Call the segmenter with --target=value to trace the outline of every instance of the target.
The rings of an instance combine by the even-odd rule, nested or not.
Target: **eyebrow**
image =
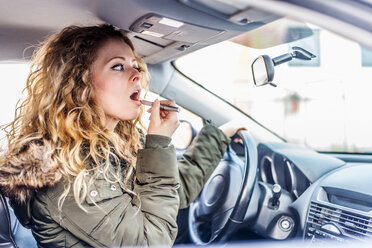
[[[121,56],[115,56],[111,58],[108,60],[108,62],[114,59],[121,59],[125,61],[126,61],[126,58]],[[137,62],[137,60],[135,59],[133,59],[132,62]]]

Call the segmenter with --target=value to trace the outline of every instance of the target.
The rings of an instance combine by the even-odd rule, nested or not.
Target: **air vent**
[[[312,202],[310,208],[307,221],[308,223],[308,231],[311,232],[316,231],[317,234],[319,230],[325,231],[325,228],[329,223],[341,232],[338,236],[344,236],[345,238],[360,239],[367,237],[372,238],[372,221],[370,217],[348,211],[342,210],[338,208],[329,206],[322,204]],[[333,231],[332,234],[336,234]]]

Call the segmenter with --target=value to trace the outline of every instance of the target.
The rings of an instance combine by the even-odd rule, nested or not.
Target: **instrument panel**
[[[279,184],[282,188],[288,192],[296,199],[310,186],[310,181],[292,161],[285,156],[265,147],[259,145],[259,156],[258,160],[259,166],[259,180],[266,183],[271,184]]]

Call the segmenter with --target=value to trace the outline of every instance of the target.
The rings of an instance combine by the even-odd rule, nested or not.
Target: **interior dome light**
[[[180,26],[184,25],[184,23],[164,17],[163,18],[159,20],[159,24],[160,23],[164,25],[166,25],[177,28],[182,27]]]

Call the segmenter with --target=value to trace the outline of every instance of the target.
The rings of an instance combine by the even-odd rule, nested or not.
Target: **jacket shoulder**
[[[30,199],[33,193],[41,188],[53,186],[61,179],[62,175],[59,170],[59,164],[53,157],[54,150],[51,144],[47,141],[39,142],[41,141],[35,141],[27,145],[16,154],[6,154],[2,156],[0,168],[0,189],[6,196],[20,203],[24,203],[29,199]]]

